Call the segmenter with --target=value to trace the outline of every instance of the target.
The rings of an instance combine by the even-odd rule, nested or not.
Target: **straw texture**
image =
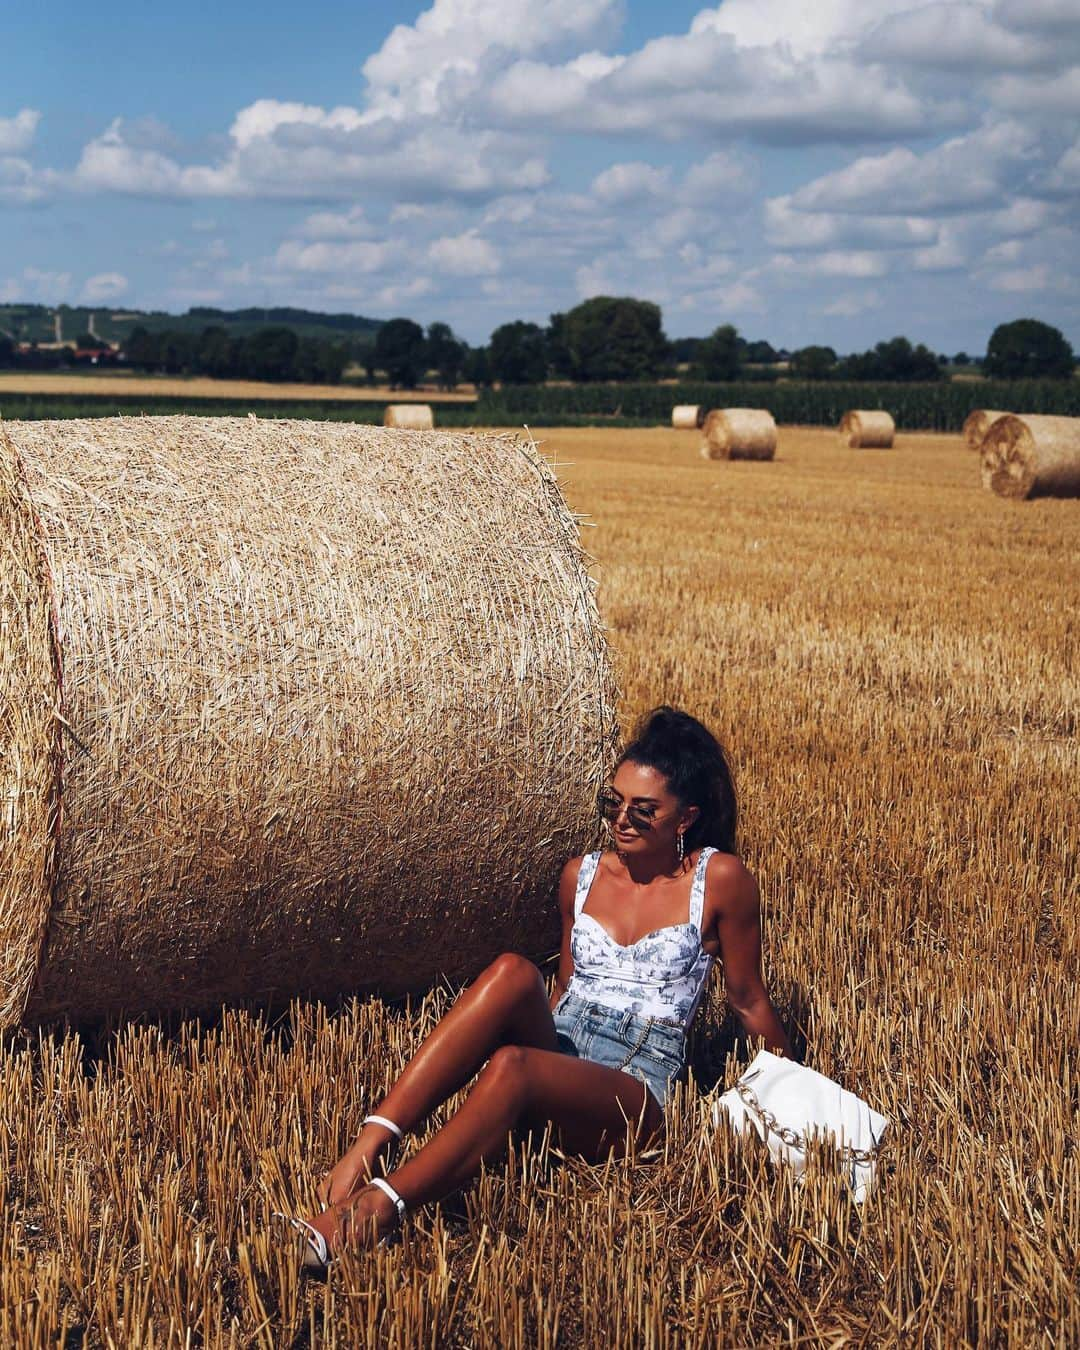
[[[548,950],[558,938],[553,890],[561,863],[592,839],[596,788],[610,764],[616,736],[613,683],[574,519],[536,448],[511,436],[387,431],[347,424],[178,417],[0,424],[4,525],[0,786],[4,805],[0,916],[2,1023],[213,1006],[225,1001],[372,989],[393,993],[472,973],[501,949]]]
[[[674,405],[672,412],[672,428],[677,429],[692,430],[701,428],[703,424],[705,415],[705,409],[699,405]]]
[[[967,447],[971,450],[977,452],[981,450],[982,443],[988,431],[996,420],[1009,414],[1004,410],[976,409],[968,416],[963,425],[962,432]]]
[[[895,434],[895,422],[888,412],[880,410],[851,410],[845,414],[841,421],[839,429],[841,442],[850,448],[892,448]]]
[[[981,468],[983,485],[1003,497],[1022,499],[1039,496],[1080,497],[1080,418],[1045,416],[1017,416],[1009,414],[995,421],[983,439]]]
[[[774,457],[777,441],[777,429],[772,414],[763,409],[729,408],[710,411],[704,421],[701,454],[705,459],[735,459],[770,460]]]
[[[408,403],[404,404],[390,404],[384,409],[384,427],[414,430],[430,430],[434,428],[434,417],[432,408],[429,404]]]

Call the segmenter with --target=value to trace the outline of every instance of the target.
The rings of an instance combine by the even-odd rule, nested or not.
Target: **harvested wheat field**
[[[126,372],[98,375],[19,373],[0,373],[0,393],[21,393],[41,395],[89,395],[247,400],[283,400],[384,402],[390,398],[398,402],[427,401],[432,397],[431,389],[393,390],[388,386],[331,385],[221,379],[206,377],[161,377],[130,374]],[[438,392],[440,402],[471,403],[475,401],[475,391],[469,387],[454,392]]]
[[[984,493],[962,438],[899,435],[900,456],[854,457],[827,432],[781,428],[774,462],[706,462],[679,431],[550,431],[544,441],[573,507],[597,521],[584,540],[598,560],[599,600],[624,688],[624,722],[665,698],[713,722],[731,749],[742,796],[744,853],[762,883],[767,971],[774,998],[811,1064],[854,1088],[896,1121],[874,1193],[860,1211],[823,1161],[801,1188],[767,1166],[760,1146],[733,1142],[708,1125],[708,1103],[689,1091],[676,1104],[662,1149],[637,1161],[590,1168],[543,1151],[487,1174],[469,1194],[409,1220],[399,1248],[349,1256],[326,1285],[304,1283],[271,1212],[310,1204],[314,1182],[450,997],[443,988],[410,1006],[294,1004],[284,1015],[227,1012],[215,1026],[131,1025],[85,1038],[60,1034],[10,1048],[0,1089],[0,1342],[6,1345],[415,1346],[1076,1345],[1080,1340],[1080,1151],[1080,946],[1076,574],[1080,503],[1049,498],[1020,504]],[[730,1083],[744,1059],[717,980],[697,1029],[694,1063],[701,1084]]]

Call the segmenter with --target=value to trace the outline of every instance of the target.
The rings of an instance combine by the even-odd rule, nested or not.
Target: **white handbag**
[[[800,1175],[806,1168],[806,1139],[817,1137],[833,1143],[846,1170],[856,1203],[861,1203],[873,1184],[877,1152],[891,1122],[852,1093],[820,1073],[762,1049],[732,1089],[720,1096],[713,1105],[713,1123],[718,1125],[725,1120],[741,1133],[752,1127],[768,1147],[773,1160],[790,1166]]]

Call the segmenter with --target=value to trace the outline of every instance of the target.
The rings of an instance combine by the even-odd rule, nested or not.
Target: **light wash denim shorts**
[[[665,1106],[675,1081],[683,1074],[686,1062],[686,1040],[682,1026],[627,1012],[621,1012],[603,1005],[587,1002],[567,992],[557,1003],[553,1013],[559,1051],[563,1053],[622,1071],[643,1081],[661,1107]]]

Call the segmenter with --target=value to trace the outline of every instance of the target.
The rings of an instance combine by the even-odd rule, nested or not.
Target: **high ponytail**
[[[662,704],[642,720],[620,758],[619,764],[627,761],[656,770],[666,778],[670,789],[684,807],[697,806],[700,814],[683,836],[688,851],[709,845],[727,853],[736,853],[737,803],[733,778],[723,749],[713,734],[699,721],[686,713]]]

